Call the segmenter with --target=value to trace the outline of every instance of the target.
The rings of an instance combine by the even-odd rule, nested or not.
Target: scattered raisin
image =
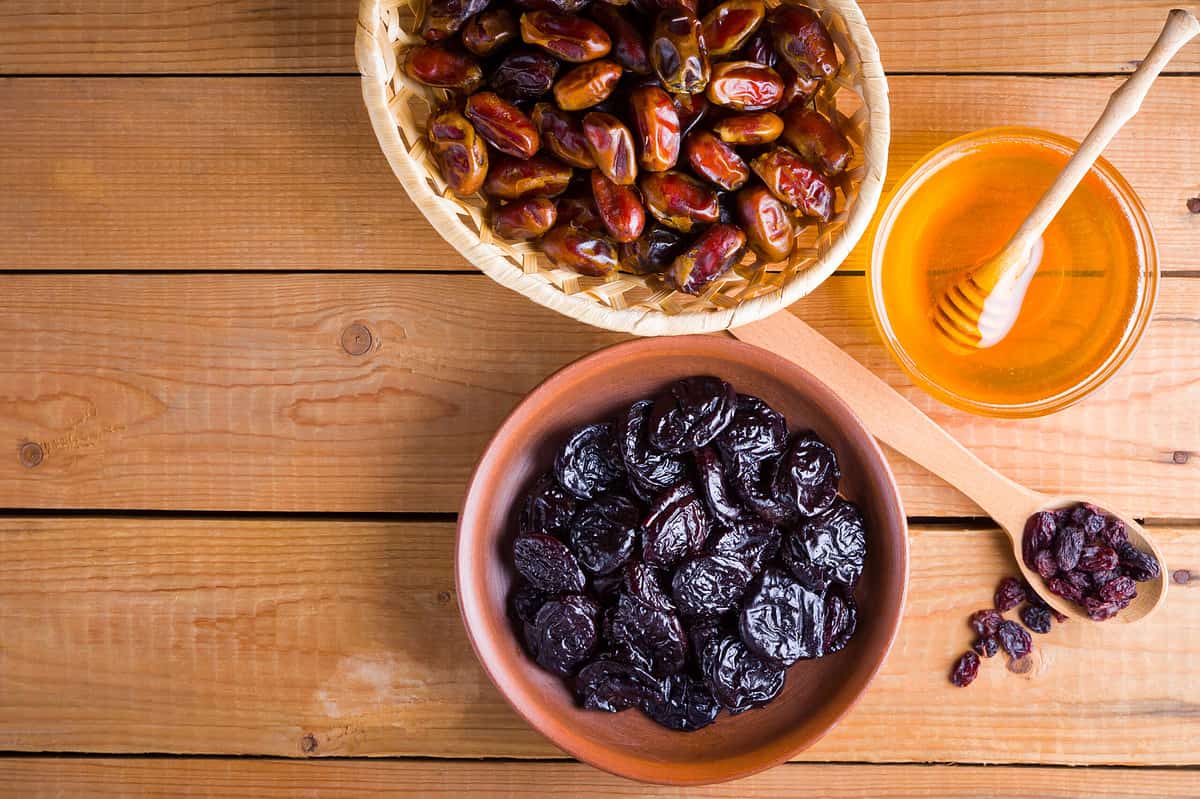
[[[995,608],[1002,612],[1012,609],[1026,600],[1025,590],[1020,581],[1012,577],[1006,577],[1000,583],[995,592],[994,599]]]
[[[976,679],[980,664],[979,656],[974,652],[965,652],[956,663],[950,677],[951,683],[958,687],[965,687]]]

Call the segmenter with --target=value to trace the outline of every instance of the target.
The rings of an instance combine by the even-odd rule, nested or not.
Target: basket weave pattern
[[[864,232],[879,200],[885,172],[890,131],[886,83],[876,45],[854,0],[809,2],[820,14],[841,54],[842,66],[835,78],[826,81],[815,99],[817,108],[835,120],[854,145],[854,158],[838,184],[837,212],[828,223],[814,223],[801,232],[788,261],[762,266],[752,254],[698,297],[674,291],[659,277],[617,272],[605,278],[590,278],[556,266],[540,252],[538,243],[508,242],[494,235],[487,221],[486,203],[479,195],[461,199],[449,191],[426,144],[426,122],[431,111],[450,96],[446,91],[432,89],[410,79],[401,68],[404,50],[423,41],[415,33],[426,0],[362,0],[355,46],[364,97],[375,131],[387,159],[409,195],[441,235],[465,257],[498,282],[564,314],[596,326],[643,335],[684,334],[726,329],[770,315],[809,293],[837,268]]]

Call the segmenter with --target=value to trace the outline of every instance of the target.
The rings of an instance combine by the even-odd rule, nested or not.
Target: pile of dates
[[[782,691],[787,668],[798,661],[832,654],[844,648],[858,625],[853,591],[863,570],[867,546],[864,522],[856,506],[838,495],[840,472],[835,452],[810,430],[790,435],[784,417],[758,398],[739,394],[725,381],[704,376],[682,379],[655,398],[635,402],[614,421],[590,424],[575,431],[558,452],[552,469],[536,478],[520,505],[512,554],[518,577],[509,596],[509,612],[526,649],[541,667],[568,679],[582,707],[612,712],[636,707],[661,725],[688,732],[711,724],[723,708],[734,714],[767,704]]]
[[[491,222],[496,235],[515,241],[539,240],[542,251],[558,266],[601,277],[620,269],[639,274],[659,273],[674,289],[695,295],[741,260],[749,247],[766,263],[787,259],[798,231],[814,219],[829,220],[834,210],[835,184],[851,158],[851,145],[839,129],[810,102],[820,85],[839,70],[835,46],[817,14],[807,6],[787,4],[769,11],[761,0],[727,0],[717,5],[698,0],[570,0],[432,0],[419,30],[426,43],[408,50],[403,69],[414,81],[449,92],[450,102],[431,113],[427,133],[430,150],[449,188],[461,197],[481,192],[492,201]]]

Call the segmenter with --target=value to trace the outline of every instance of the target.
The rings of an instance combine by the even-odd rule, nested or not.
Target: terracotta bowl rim
[[[760,347],[726,337],[703,334],[640,338],[607,346],[566,364],[539,383],[512,409],[488,441],[470,477],[458,517],[455,540],[455,586],[459,612],[472,649],[481,667],[509,706],[533,729],[573,758],[616,776],[646,783],[679,786],[695,786],[720,783],[747,777],[781,764],[815,744],[836,727],[859,702],[874,681],[894,647],[904,615],[909,590],[910,554],[908,522],[895,476],[879,444],[860,418],[819,378],[795,362]],[[870,668],[860,690],[834,715],[824,729],[807,741],[776,756],[756,760],[749,756],[739,760],[750,764],[713,773],[692,766],[671,768],[602,750],[582,751],[546,729],[509,696],[505,670],[496,668],[484,657],[467,609],[468,603],[487,605],[489,601],[463,579],[468,551],[463,542],[472,507],[487,498],[478,479],[501,442],[540,395],[563,383],[569,383],[577,374],[591,372],[597,363],[609,362],[609,368],[619,368],[625,352],[679,345],[700,340],[707,346],[745,356],[743,360],[759,364],[775,373],[799,372],[808,378],[822,402],[838,407],[862,435],[866,455],[880,466],[884,479],[877,489],[884,493],[888,527],[898,530],[902,577],[894,619],[874,665]],[[703,365],[697,365],[697,373],[703,373]],[[693,776],[687,773],[688,769],[698,772]]]

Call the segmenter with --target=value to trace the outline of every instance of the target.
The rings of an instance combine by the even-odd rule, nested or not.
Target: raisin
[[[629,499],[617,494],[608,494],[583,507],[573,521],[570,532],[570,542],[580,564],[594,574],[608,574],[623,566],[633,554],[639,529],[639,510]]]
[[[1001,645],[1007,654],[1014,658],[1019,658],[1029,654],[1032,649],[1032,641],[1030,635],[1015,621],[1005,620],[1000,623],[997,632]]]
[[[994,599],[994,605],[997,610],[1002,612],[1012,609],[1026,600],[1025,590],[1020,581],[1012,577],[1006,577],[1000,583],[995,592]]]
[[[520,537],[513,543],[514,561],[518,572],[533,586],[548,593],[568,592],[573,593],[582,591],[585,583],[583,574],[576,559],[567,546],[557,539],[542,533]]]
[[[1056,521],[1054,513],[1042,511],[1034,514],[1028,518],[1023,532],[1022,545],[1023,558],[1027,566],[1031,568],[1037,568],[1035,560],[1039,552],[1047,550],[1051,547],[1056,529]],[[1042,577],[1054,576],[1049,574]]]
[[[1097,546],[1084,546],[1077,563],[1077,569],[1088,572],[1102,572],[1116,569],[1118,565],[1118,553],[1113,549],[1105,545]]]
[[[1137,596],[1136,583],[1130,577],[1120,576],[1106,583],[1098,589],[1099,599],[1108,602],[1128,602]]]
[[[1059,529],[1054,540],[1053,549],[1056,561],[1060,570],[1068,572],[1076,568],[1082,550],[1084,539],[1083,528],[1073,525],[1069,525]]]
[[[591,499],[608,490],[624,475],[624,466],[614,438],[614,430],[612,424],[602,423],[585,426],[578,430],[559,451],[555,463],[555,474],[560,484],[579,499]]]
[[[704,555],[687,560],[677,568],[672,581],[672,590],[675,603],[683,615],[692,617],[717,616],[732,610],[737,606],[752,576],[749,570],[740,560],[724,555]]]
[[[1034,632],[1042,634],[1049,633],[1051,626],[1051,614],[1049,608],[1042,607],[1035,605],[1027,605],[1019,611],[1021,620],[1028,629]]]
[[[1083,600],[1084,607],[1089,618],[1094,621],[1103,621],[1112,617],[1118,613],[1122,607],[1120,603],[1108,601],[1104,601],[1091,596],[1086,596]]]
[[[1158,561],[1150,555],[1140,550],[1132,544],[1127,541],[1119,546],[1118,551],[1120,567],[1124,574],[1136,581],[1143,582],[1157,579],[1160,575],[1160,567]]]
[[[1058,571],[1058,565],[1052,552],[1048,549],[1043,549],[1036,554],[1032,565],[1043,579],[1048,579],[1054,576]]]
[[[991,609],[976,611],[969,619],[969,623],[972,629],[980,636],[990,636],[995,635],[1003,619],[1001,615],[998,611]]]
[[[999,639],[994,635],[974,639],[971,646],[972,651],[981,657],[989,658],[994,656],[997,652],[999,648]]]
[[[664,452],[679,454],[705,446],[724,430],[732,420],[736,406],[736,394],[729,384],[717,378],[704,376],[687,378],[676,382],[656,400],[650,414],[649,442]]]
[[[520,535],[530,535],[536,533],[558,536],[566,532],[576,512],[577,504],[575,497],[561,487],[550,472],[541,475],[526,495],[519,522]]]
[[[965,687],[976,679],[980,664],[979,656],[972,652],[965,652],[956,663],[952,671],[950,678],[951,683],[958,687]]]

